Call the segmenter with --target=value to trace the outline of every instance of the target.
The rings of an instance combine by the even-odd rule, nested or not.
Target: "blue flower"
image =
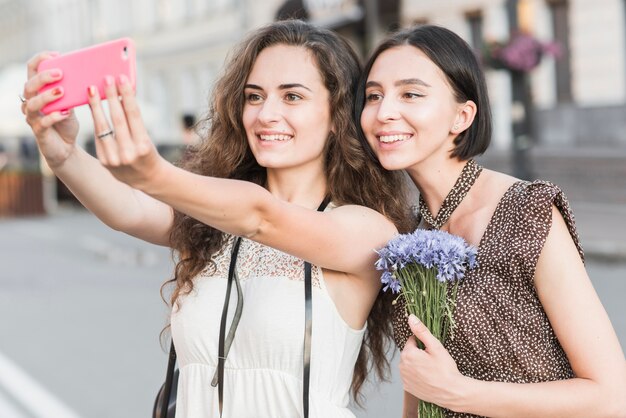
[[[462,238],[443,231],[418,229],[411,233],[398,235],[388,242],[386,246],[376,251],[380,258],[375,262],[376,269],[384,271],[380,281],[385,285],[384,290],[390,289],[396,294],[400,288],[400,283],[392,274],[410,264],[420,266],[427,269],[436,268],[436,279],[442,282],[450,282],[462,279],[468,269],[474,269],[477,265],[477,248],[470,245]]]
[[[460,237],[438,230],[418,230],[411,233],[396,236],[384,247],[376,251],[379,257],[375,263],[376,269],[382,271],[381,280],[383,290],[401,294],[404,299],[406,311],[417,315],[424,323],[435,337],[444,342],[448,335],[453,338],[455,323],[453,315],[456,293],[456,287],[468,270],[477,267],[477,249],[469,245]],[[443,416],[424,413],[420,412],[420,416]]]
[[[391,289],[393,293],[400,293],[401,285],[394,275],[394,274],[386,270],[381,277],[381,281],[384,286],[382,291],[388,291],[386,290]]]

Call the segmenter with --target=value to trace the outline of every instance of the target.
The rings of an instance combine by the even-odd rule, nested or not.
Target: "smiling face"
[[[247,79],[244,94],[243,122],[249,145],[259,165],[271,169],[290,168],[312,164],[323,164],[323,150],[331,128],[331,123],[329,93],[324,84],[313,55],[305,48],[280,44],[266,48],[259,54]]]
[[[433,156],[437,158],[449,158],[449,153],[454,147],[453,141],[455,136],[467,126],[467,116],[462,109],[467,103],[460,104],[455,100],[454,93],[441,69],[420,50],[408,44],[387,49],[376,58],[367,79],[365,94],[365,103],[360,122],[368,142],[385,168],[391,170],[406,169],[417,165]]]

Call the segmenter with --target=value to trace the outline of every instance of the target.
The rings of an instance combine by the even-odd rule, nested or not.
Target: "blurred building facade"
[[[417,23],[439,24],[454,30],[479,50],[487,41],[508,39],[511,23],[506,11],[510,0],[268,0],[261,2],[254,0],[0,0],[0,68],[11,63],[23,63],[36,52],[42,50],[67,51],[123,36],[132,37],[138,46],[138,95],[157,110],[159,124],[151,132],[156,142],[169,142],[181,139],[183,115],[200,117],[206,112],[211,86],[222,68],[228,51],[249,30],[284,16],[302,17],[335,30],[348,37],[363,56],[389,30]],[[626,146],[626,0],[518,0],[518,25],[541,40],[558,40],[564,47],[565,54],[561,59],[545,58],[531,75],[537,141],[548,146]],[[487,74],[495,118],[494,147],[508,150],[512,140],[511,123],[519,109],[512,101],[510,73],[502,70],[488,70]]]
[[[350,39],[358,50],[365,53],[363,39],[365,31],[363,0],[265,0],[261,2],[254,0],[0,0],[0,69],[12,63],[24,63],[36,52],[46,50],[69,51],[120,37],[132,37],[137,48],[137,95],[159,112],[159,127],[152,127],[151,134],[156,143],[169,143],[181,140],[184,130],[184,120],[190,116],[202,117],[208,108],[208,99],[212,85],[222,69],[229,50],[250,30],[281,17],[299,17],[339,31]],[[397,21],[398,0],[387,2],[374,0],[374,3],[386,3],[394,6],[395,14],[391,19]],[[389,15],[387,6],[375,10],[384,17]]]
[[[173,142],[182,135],[183,114],[199,115],[207,108],[209,88],[222,66],[227,51],[251,28],[272,20],[273,16],[272,0],[261,2],[249,0],[0,0],[0,66],[13,62],[24,62],[37,51],[46,50],[68,51],[120,37],[132,37],[137,46],[137,95],[159,111],[159,127],[151,132],[156,142]]]
[[[535,111],[533,115],[535,141],[542,146],[558,148],[578,147],[587,148],[626,148],[626,0],[516,0],[447,0],[429,1],[403,0],[401,9],[402,27],[417,23],[429,23],[442,25],[458,33],[478,51],[484,49],[486,41],[507,41],[513,24],[543,41],[558,41],[562,48],[562,56],[558,59],[548,57],[543,59],[538,67],[530,72],[531,89]],[[514,105],[511,96],[511,75],[506,70],[487,70],[487,76],[495,119],[494,146],[507,149],[512,140],[511,125],[520,109]],[[513,4],[517,9],[517,22],[511,22],[508,8]]]

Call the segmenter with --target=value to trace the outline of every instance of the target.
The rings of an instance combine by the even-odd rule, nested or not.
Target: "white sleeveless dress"
[[[304,327],[304,262],[292,256],[243,238],[237,262],[237,271],[241,283],[244,301],[241,319],[225,365],[223,418],[294,418],[302,416],[303,345]],[[182,298],[180,306],[171,315],[171,329],[178,356],[180,371],[177,399],[176,418],[219,417],[217,387],[210,386],[217,364],[219,325],[225,294],[231,250],[234,240],[232,236],[221,253],[215,256],[216,269],[207,268],[194,281],[195,290]],[[327,291],[321,268],[313,265],[312,272],[313,327],[312,334],[309,417],[314,418],[332,418],[355,417],[347,407],[354,366],[362,343],[365,329],[355,330],[349,327],[341,317]],[[227,327],[228,332],[235,311],[237,291],[233,284]]]

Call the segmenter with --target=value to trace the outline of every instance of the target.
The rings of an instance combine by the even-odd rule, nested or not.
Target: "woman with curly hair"
[[[389,364],[385,358],[390,327],[389,303],[384,303],[373,250],[385,244],[399,230],[411,229],[402,178],[383,169],[359,144],[352,118],[353,92],[361,70],[352,48],[334,33],[297,21],[273,23],[252,33],[234,51],[214,89],[204,142],[190,150],[179,168],[160,158],[146,131],[131,87],[125,77],[105,79],[111,122],[105,116],[94,87],[89,89],[96,136],[97,160],[74,145],[78,127],[72,112],[39,113],[43,106],[59,97],[51,92],[37,93],[44,85],[56,80],[53,70],[37,73],[37,65],[50,54],[40,54],[30,61],[23,108],[48,164],[84,205],[109,226],[155,244],[171,246],[178,259],[173,280],[171,329],[180,369],[176,412],[179,417],[223,416],[230,417],[291,417],[305,415],[308,408],[311,417],[351,417],[348,405],[350,390],[357,395],[371,366],[383,377]],[[243,305],[222,315],[225,297],[233,307],[238,299],[234,292],[228,297],[228,277],[237,276]],[[305,261],[311,264],[312,302],[305,302]],[[310,371],[302,353],[310,343]],[[305,325],[306,306],[312,303],[312,319]]]

